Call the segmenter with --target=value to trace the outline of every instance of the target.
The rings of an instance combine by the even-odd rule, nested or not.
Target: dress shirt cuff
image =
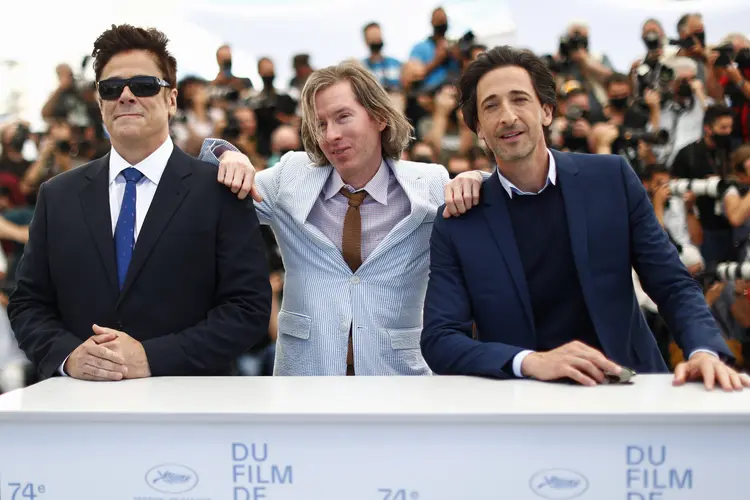
[[[703,352],[710,354],[717,357],[718,358],[720,358],[718,354],[716,352],[706,349],[697,349],[691,353],[688,359],[692,358],[696,353]]]
[[[524,378],[522,371],[522,364],[524,360],[528,355],[533,353],[535,351],[529,350],[524,350],[520,352],[513,358],[512,367],[514,375],[519,378]]]
[[[226,151],[239,151],[237,148],[227,141],[216,138],[206,138],[202,144],[200,153],[198,157],[199,159],[218,166],[220,162],[219,158]]]
[[[62,376],[69,377],[69,376],[64,370],[64,366],[70,356],[69,354],[61,364],[58,370],[58,371]]]

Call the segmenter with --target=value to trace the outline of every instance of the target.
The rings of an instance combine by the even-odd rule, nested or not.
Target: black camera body
[[[730,43],[720,46],[713,49],[714,52],[718,52],[718,56],[714,64],[715,67],[725,68],[732,64],[736,56],[734,46]]]
[[[559,52],[561,57],[568,59],[571,53],[582,48],[587,49],[588,47],[588,38],[579,33],[575,33],[571,36],[562,36],[559,43]]]
[[[641,99],[646,89],[658,90],[662,96],[662,103],[668,100],[666,96],[671,94],[671,85],[675,78],[675,73],[673,69],[660,63],[656,60],[651,61],[647,60],[636,69],[636,74],[639,90],[638,94]]]

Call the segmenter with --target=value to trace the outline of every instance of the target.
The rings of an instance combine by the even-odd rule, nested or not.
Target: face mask
[[[448,24],[444,22],[444,24],[434,26],[434,35],[437,37],[444,37],[447,32],[448,28]]]
[[[658,32],[647,32],[642,39],[647,49],[647,50],[651,51],[659,48],[660,44],[660,38]]]
[[[270,88],[273,86],[273,82],[275,78],[275,75],[271,75],[267,76],[263,76],[262,79],[263,83],[265,87]]]
[[[611,98],[609,99],[609,103],[612,107],[616,109],[621,110],[626,108],[628,104],[628,97],[623,97],[619,98]]]
[[[715,142],[717,149],[728,150],[731,148],[731,134],[719,134],[713,133],[713,141]]]
[[[384,45],[382,41],[378,43],[373,43],[369,44],[369,46],[371,53],[376,54],[376,53],[380,53]]]
[[[692,97],[693,93],[692,89],[689,83],[685,80],[683,80],[680,84],[677,91],[677,95],[681,97],[687,98],[688,97]]]

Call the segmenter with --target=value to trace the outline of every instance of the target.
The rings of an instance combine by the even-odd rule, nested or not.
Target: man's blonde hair
[[[390,97],[371,72],[358,62],[349,60],[339,64],[314,71],[308,79],[302,91],[301,99],[302,113],[301,135],[304,148],[313,162],[319,166],[330,164],[318,143],[323,139],[322,131],[318,121],[315,98],[318,92],[343,81],[349,81],[356,99],[375,121],[384,121],[386,125],[381,134],[382,154],[385,159],[399,160],[402,153],[407,147],[412,136],[414,129],[402,112],[397,109]]]

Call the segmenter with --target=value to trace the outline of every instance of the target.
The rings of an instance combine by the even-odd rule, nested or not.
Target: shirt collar
[[[356,190],[345,183],[334,167],[331,177],[330,176],[324,191],[324,200],[326,201],[338,194],[342,187],[346,187],[349,191],[354,192],[365,190],[374,200],[383,205],[387,205],[387,199],[389,180],[389,167],[385,160],[382,160],[379,168],[375,175],[362,189]]]
[[[118,153],[114,147],[111,148],[109,167],[109,183],[111,184],[121,172],[128,168],[133,167],[137,168],[141,173],[153,183],[158,185],[167,163],[173,151],[174,147],[171,137],[167,137],[166,141],[156,150],[150,155],[136,165],[131,165]]]
[[[499,167],[497,170],[498,177],[503,187],[511,199],[513,194],[524,195],[536,195],[542,192],[551,184],[556,185],[556,167],[555,158],[547,148],[549,160],[549,166],[547,178],[544,186],[537,193],[521,191],[510,181],[501,174]]]

